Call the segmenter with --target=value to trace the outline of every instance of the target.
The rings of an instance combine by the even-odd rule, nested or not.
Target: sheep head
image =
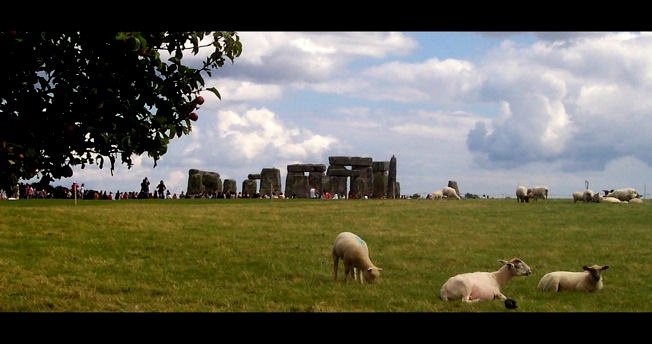
[[[610,267],[608,266],[593,265],[591,266],[583,266],[583,269],[588,272],[593,279],[593,280],[597,282],[601,280],[602,276],[601,275],[603,271],[608,269]]]
[[[523,261],[518,258],[514,258],[509,261],[503,260],[498,260],[501,264],[505,265],[512,276],[527,276],[531,275],[532,271],[530,267]]]

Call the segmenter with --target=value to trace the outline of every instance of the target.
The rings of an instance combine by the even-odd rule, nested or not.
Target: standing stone
[[[373,198],[386,198],[387,196],[388,179],[387,172],[389,168],[389,161],[375,161],[372,163],[373,177]]]
[[[209,194],[214,194],[221,193],[223,186],[220,177],[219,173],[194,169],[190,169],[189,174],[188,185],[186,193],[188,195],[192,195],[204,193]]]
[[[388,183],[387,188],[387,198],[395,199],[399,197],[400,193],[397,187],[397,183],[396,174],[397,174],[396,167],[397,163],[395,155],[392,155],[389,164],[388,176],[387,183]]]
[[[243,198],[250,198],[255,197],[253,196],[257,194],[257,183],[256,179],[251,179],[247,178],[249,179],[244,180],[242,184],[242,189],[243,195],[242,193]]]
[[[223,193],[229,195],[233,195],[233,196],[237,195],[237,189],[236,180],[234,179],[225,179],[223,183]]]
[[[288,198],[309,198],[309,187],[308,176],[305,176],[303,172],[290,172],[289,168],[286,176],[285,191],[285,196]]]
[[[276,168],[263,168],[260,173],[261,177],[260,195],[264,197],[266,195],[270,197],[273,195],[278,195],[282,192],[281,189],[281,183],[280,170]]]

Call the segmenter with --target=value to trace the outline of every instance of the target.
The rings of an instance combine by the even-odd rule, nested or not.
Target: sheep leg
[[[360,269],[353,267],[354,275],[354,280],[357,280],[361,285],[363,282]]]
[[[349,278],[350,277],[354,279],[355,279],[353,275],[353,267],[350,265],[345,264],[345,277],[344,281],[347,282]]]
[[[494,299],[502,300],[503,301],[507,299],[507,297],[503,294],[499,292],[500,293],[498,293],[494,295]]]
[[[337,275],[338,271],[339,259],[336,255],[333,255],[334,264],[333,268],[334,274],[334,281],[337,281]]]

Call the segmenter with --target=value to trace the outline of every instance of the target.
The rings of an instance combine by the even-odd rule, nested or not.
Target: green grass
[[[571,199],[558,199],[522,204],[513,199],[415,200],[261,200],[257,199],[219,200],[168,200],[73,201],[69,200],[25,200],[0,202],[0,310],[4,312],[652,312],[652,204],[573,203]],[[496,271],[500,266],[498,259],[522,258],[533,270],[532,276],[512,278],[502,292],[519,303],[516,311],[506,310],[501,301],[466,304],[456,301],[443,302],[438,298],[440,286],[453,274],[476,271]],[[377,284],[365,285],[332,281],[331,244],[340,231],[353,231],[369,243],[371,260],[384,270]],[[609,265],[603,290],[593,293],[549,293],[536,290],[537,281],[547,272],[555,270],[580,271],[583,265]]]

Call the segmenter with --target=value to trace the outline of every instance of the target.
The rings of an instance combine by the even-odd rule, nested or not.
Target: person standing
[[[150,183],[147,177],[145,177],[141,183],[141,189],[139,197],[140,200],[140,198],[144,199],[148,199],[149,197],[149,189]]]
[[[167,188],[166,187],[163,180],[160,180],[160,182],[157,186],[158,198],[163,199],[165,199],[165,192]]]

